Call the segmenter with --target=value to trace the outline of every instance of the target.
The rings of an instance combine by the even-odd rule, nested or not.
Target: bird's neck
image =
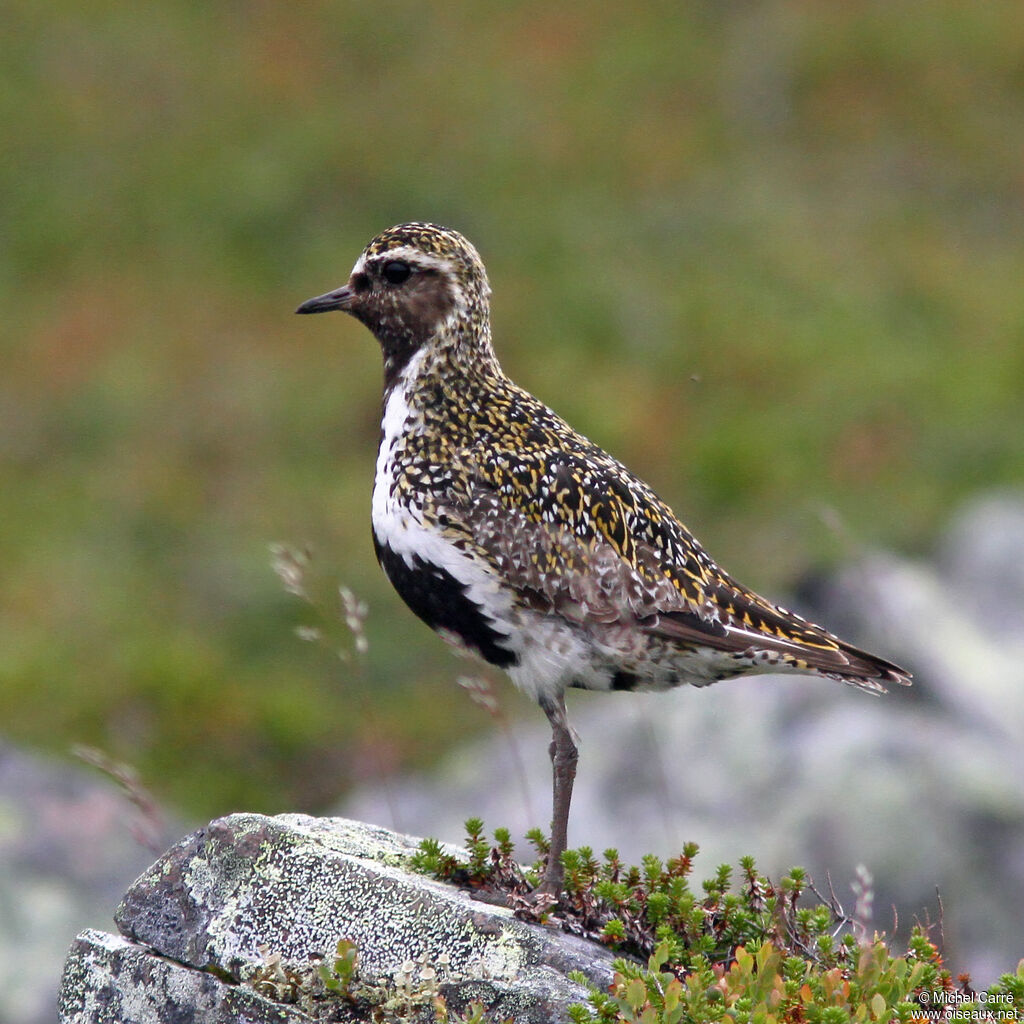
[[[384,401],[399,384],[406,393],[412,393],[434,381],[445,382],[447,390],[457,389],[459,379],[476,382],[490,378],[505,379],[492,346],[489,323],[470,325],[453,319],[443,324],[421,344],[413,349],[399,348],[389,351],[389,346],[384,344]]]

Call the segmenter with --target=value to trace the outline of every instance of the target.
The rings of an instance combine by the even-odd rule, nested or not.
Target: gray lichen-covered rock
[[[66,966],[61,998],[62,1022],[123,1022],[343,1019],[338,999],[325,1001],[317,964],[334,953],[340,938],[356,944],[362,977],[387,984],[412,962],[434,968],[449,1006],[458,1009],[479,998],[496,1019],[548,1021],[563,1018],[567,1005],[586,999],[585,990],[566,976],[575,969],[602,987],[611,980],[610,955],[601,948],[554,930],[517,921],[507,909],[476,902],[465,892],[409,872],[405,866],[417,843],[408,837],[343,819],[237,814],[215,821],[177,844],[134,883],[115,915],[124,940],[90,931],[78,936]],[[271,974],[281,979],[280,991],[300,1008],[256,997],[271,990]]]
[[[148,948],[119,937],[89,928],[75,939],[65,965],[59,1010],[61,1021],[87,1021],[99,1024],[150,1024],[154,1022],[189,1022],[193,1024],[225,1024],[239,1022],[250,1024],[290,1024],[311,1019],[300,1011],[265,998],[250,987],[226,984],[212,974],[201,972],[156,955]]]

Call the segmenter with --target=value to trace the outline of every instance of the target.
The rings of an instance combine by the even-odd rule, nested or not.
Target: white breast
[[[382,422],[382,437],[376,465],[371,511],[373,529],[378,542],[402,557],[410,567],[414,567],[414,557],[442,568],[467,587],[466,595],[493,620],[495,627],[506,634],[512,632],[513,627],[510,621],[511,596],[502,589],[487,565],[458,548],[435,527],[425,520],[419,503],[400,493],[397,479],[405,440],[423,428],[422,417],[411,405],[408,399],[410,377],[414,378],[423,354],[418,352],[390,393],[385,406]]]

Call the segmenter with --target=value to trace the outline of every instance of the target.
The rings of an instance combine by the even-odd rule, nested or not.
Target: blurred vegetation
[[[481,2],[473,5],[187,2],[7,0],[0,86],[3,369],[0,379],[0,703],[7,736],[51,749],[89,742],[135,764],[161,797],[194,813],[323,808],[362,776],[427,760],[485,721],[453,684],[453,660],[386,588],[369,546],[368,499],[378,427],[379,353],[366,331],[343,317],[293,318],[298,302],[341,283],[367,238],[401,219],[432,219],[463,229],[480,247],[493,280],[497,346],[510,373],[652,482],[743,581],[776,594],[810,567],[842,559],[853,542],[921,550],[963,495],[1024,477],[1024,174],[1024,9],[1017,0],[815,3],[808,0],[644,5]],[[269,543],[311,544],[323,581],[346,583],[370,604],[367,676],[293,636],[305,612],[270,571]]]

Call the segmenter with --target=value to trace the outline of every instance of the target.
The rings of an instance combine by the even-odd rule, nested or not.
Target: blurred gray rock
[[[973,617],[1008,642],[1024,645],[1024,506],[1022,492],[1003,492],[985,496],[970,504],[950,527],[941,543],[938,558],[939,573],[956,581],[958,597],[970,611]]]
[[[344,999],[325,1001],[317,967],[343,937],[357,945],[360,976],[373,982],[434,969],[450,1009],[462,1011],[472,999],[482,1000],[495,1019],[543,1022],[563,1018],[568,1004],[586,1000],[586,990],[565,975],[579,969],[595,984],[606,987],[611,979],[611,954],[601,947],[555,930],[515,920],[509,910],[472,901],[468,893],[409,872],[404,866],[419,841],[356,822],[291,815],[235,814],[214,822],[178,843],[135,882],[118,908],[116,919],[124,939],[88,930],[77,938],[66,964],[60,1002],[61,1024],[161,1024],[169,1020],[193,1020],[211,1024],[246,1021],[356,1020]],[[278,978],[275,999],[266,998],[267,977]],[[420,1019],[414,1002],[401,1019]]]
[[[862,863],[875,878],[875,925],[892,935],[898,909],[897,945],[915,920],[940,922],[947,960],[956,970],[969,970],[980,988],[1024,957],[1024,534],[1024,492],[984,497],[965,508],[947,530],[934,563],[914,562],[883,553],[863,554],[846,570],[787,605],[914,672],[914,687],[878,699],[829,681],[781,676],[761,676],[664,694],[571,694],[570,717],[582,739],[569,842],[602,851],[611,846],[633,862],[648,852],[674,856],[686,839],[701,844],[697,875],[749,853],[775,878],[795,863],[807,868],[822,888],[831,880],[839,899],[853,903],[850,884]],[[342,804],[343,814],[457,842],[470,815],[521,834],[550,815],[549,731],[538,711],[535,724],[455,750],[437,772],[359,790]]]
[[[133,878],[153,859],[153,853],[135,840],[142,822],[113,784],[82,765],[23,752],[0,740],[0,1024],[53,1024],[61,964],[73,936],[87,926],[109,926],[112,908]]]

